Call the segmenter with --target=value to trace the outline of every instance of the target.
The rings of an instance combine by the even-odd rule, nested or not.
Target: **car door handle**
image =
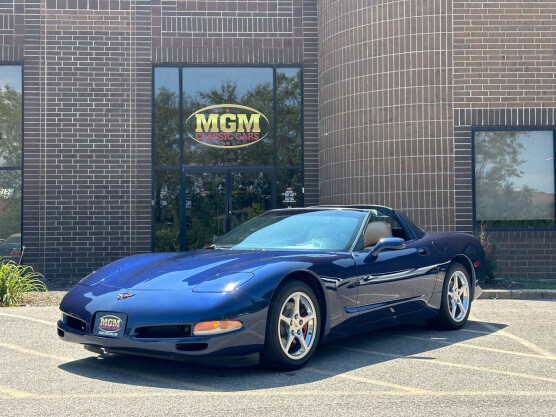
[[[430,252],[430,250],[428,248],[424,247],[423,248],[419,248],[418,250],[418,254],[422,256],[427,256]]]

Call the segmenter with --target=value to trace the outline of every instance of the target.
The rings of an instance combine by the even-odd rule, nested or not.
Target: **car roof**
[[[371,210],[380,209],[391,211],[395,211],[390,208],[385,206],[375,205],[317,205],[317,206],[286,208],[274,209],[268,211],[275,212],[279,212],[283,211],[287,212],[296,211],[302,211],[335,210],[345,210],[362,211],[367,212]]]
[[[383,209],[391,211],[395,210],[389,207],[378,205],[319,205],[317,206],[313,206],[308,208],[329,208],[336,209],[334,208],[343,209],[351,209],[366,210],[379,209]]]

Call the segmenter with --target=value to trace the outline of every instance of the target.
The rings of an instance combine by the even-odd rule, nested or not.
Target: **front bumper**
[[[82,332],[70,327],[59,319],[57,326],[58,337],[62,340],[73,343],[81,344],[88,350],[99,354],[110,353],[120,353],[169,359],[190,361],[203,364],[242,366],[258,363],[259,355],[262,345],[255,343],[249,343],[248,331],[244,328],[235,332],[208,337],[190,337],[178,339],[146,339],[142,340],[134,339],[127,334],[120,338],[113,338],[93,336],[90,332]]]
[[[69,342],[81,344],[96,352],[123,353],[182,360],[186,359],[228,357],[241,357],[257,355],[263,348],[268,306],[260,300],[254,300],[250,297],[237,291],[225,295],[170,291],[136,291],[133,297],[123,300],[117,300],[118,289],[91,287],[78,285],[67,294],[59,307],[65,316],[56,324],[59,338]],[[219,320],[232,319],[241,321],[243,326],[240,330],[212,336],[195,336],[190,332],[182,334],[161,337],[157,335],[146,337],[139,334],[138,329],[142,327],[187,326],[191,329],[198,321]],[[93,334],[93,326],[97,312],[110,312],[127,314],[126,326],[121,337],[106,337]]]

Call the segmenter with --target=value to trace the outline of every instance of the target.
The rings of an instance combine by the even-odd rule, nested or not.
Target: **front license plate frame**
[[[96,313],[93,329],[93,335],[95,336],[115,338],[121,338],[124,334],[127,323],[127,314],[114,312],[101,311]]]

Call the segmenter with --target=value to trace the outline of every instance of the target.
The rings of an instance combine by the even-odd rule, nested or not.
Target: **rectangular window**
[[[10,259],[19,262],[21,254],[21,214],[22,190],[22,67],[18,65],[0,65],[0,257]]]
[[[303,207],[303,141],[302,68],[298,66],[219,66],[155,65],[153,72],[153,230],[153,251],[170,251],[196,249],[212,243],[214,239],[267,210],[279,207]]]
[[[555,164],[554,160],[555,140],[555,130],[508,130],[475,130],[474,135],[474,195],[476,228],[482,224],[490,228],[554,228],[556,224],[555,201]]]

